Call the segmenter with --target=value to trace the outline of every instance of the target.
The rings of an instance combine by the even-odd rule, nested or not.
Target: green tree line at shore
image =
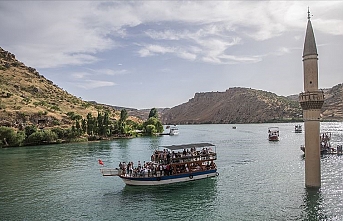
[[[13,128],[1,126],[0,129],[0,147],[10,147],[34,145],[68,142],[76,142],[98,140],[114,137],[151,136],[163,132],[163,125],[159,119],[157,109],[153,107],[150,111],[148,119],[142,123],[138,123],[128,119],[128,114],[125,109],[121,110],[120,117],[118,120],[111,120],[108,112],[98,112],[98,114],[95,118],[90,112],[85,118],[72,112],[67,113],[68,117],[74,121],[73,125],[69,128],[56,127],[48,129],[40,129],[35,125],[29,125],[20,130],[17,131]]]

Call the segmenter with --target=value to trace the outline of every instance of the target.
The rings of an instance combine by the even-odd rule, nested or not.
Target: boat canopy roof
[[[160,147],[166,148],[172,150],[176,150],[192,148],[200,148],[205,147],[216,146],[210,143],[194,143],[192,144],[188,144],[176,145],[166,146],[162,146]]]

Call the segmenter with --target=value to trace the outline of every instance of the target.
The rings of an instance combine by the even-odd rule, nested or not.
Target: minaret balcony
[[[304,92],[299,94],[299,101],[301,106],[303,110],[317,109],[321,109],[322,106],[324,102],[324,92],[322,91],[313,91],[309,92]]]

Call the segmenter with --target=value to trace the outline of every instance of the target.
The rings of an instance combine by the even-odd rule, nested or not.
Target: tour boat
[[[166,146],[161,146],[164,150],[155,150],[151,157],[151,161],[147,162],[144,161],[142,166],[138,160],[138,164],[133,166],[132,162],[125,163],[125,162],[119,164],[119,168],[111,169],[100,169],[103,176],[119,176],[124,181],[126,185],[141,186],[145,185],[147,186],[168,184],[191,181],[212,177],[218,176],[217,168],[214,162],[217,158],[215,145],[208,143],[192,143],[194,144],[189,144]]]
[[[177,126],[176,125],[172,126],[168,126],[170,125],[166,126],[166,130],[170,129],[168,130],[170,131],[161,133],[158,135],[169,135],[174,136],[172,135],[177,135],[179,134],[179,130]]]
[[[302,133],[302,126],[300,125],[295,125],[295,133]]]
[[[269,127],[268,130],[268,137],[269,141],[278,141],[279,139],[279,128],[277,127]]]

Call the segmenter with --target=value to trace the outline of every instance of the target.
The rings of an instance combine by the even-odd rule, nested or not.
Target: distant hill
[[[223,92],[216,92],[196,93],[194,97],[187,102],[178,106],[174,107],[163,113],[163,122],[170,124],[179,124],[226,123],[259,123],[279,121],[300,120],[302,112],[299,103],[282,96],[279,96],[273,93],[260,90],[236,87],[237,88],[231,88]]]
[[[298,101],[298,95],[291,95],[287,97],[279,96],[274,93],[247,88],[236,87],[228,89],[224,92],[214,92],[196,93],[194,97],[185,103],[169,109],[165,109],[162,113],[162,122],[166,124],[179,124],[230,123],[234,124],[239,123],[256,123],[279,122],[302,121],[302,110]],[[322,116],[323,120],[332,121],[343,121],[343,84],[339,84],[330,89],[325,89],[325,101],[322,110]]]
[[[13,54],[0,48],[0,126],[8,126],[17,127],[24,124],[45,124],[42,126],[50,127],[58,125],[68,127],[73,123],[68,114],[72,112],[85,118],[88,113],[92,113],[93,116],[97,116],[98,111],[108,110],[111,114],[110,116],[113,120],[119,118],[120,112],[109,106],[103,105],[85,101],[72,95],[38,73],[34,68],[25,66],[25,64],[17,60]]]

